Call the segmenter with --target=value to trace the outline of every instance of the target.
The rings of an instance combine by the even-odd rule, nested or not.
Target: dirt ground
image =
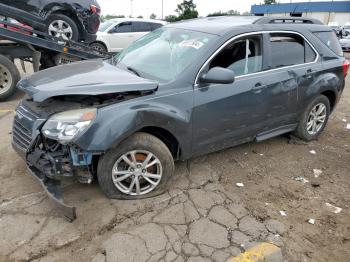
[[[78,207],[78,219],[69,224],[59,213],[46,196],[35,179],[28,175],[24,163],[13,151],[10,144],[10,136],[13,113],[4,111],[14,109],[22,94],[17,94],[11,101],[0,103],[0,212],[0,261],[225,261],[228,257],[237,255],[259,242],[265,241],[274,243],[281,248],[282,256],[278,261],[349,262],[350,256],[350,130],[345,128],[350,121],[350,77],[348,77],[343,95],[324,132],[317,141],[303,143],[286,135],[258,143],[251,143],[176,164],[176,172],[172,188],[166,194],[150,199],[133,201],[108,200],[100,190],[97,183],[88,186],[75,184],[67,188],[67,202]],[[326,203],[343,209],[336,214]],[[321,169],[319,176],[315,178],[314,169]],[[166,245],[158,249],[153,246],[161,246],[163,237]],[[316,219],[314,224],[307,223],[309,219]],[[129,251],[134,257],[124,257]],[[243,187],[236,186],[237,182],[244,183]],[[287,216],[282,216],[280,211],[284,211]],[[297,181],[301,177],[308,181]]]

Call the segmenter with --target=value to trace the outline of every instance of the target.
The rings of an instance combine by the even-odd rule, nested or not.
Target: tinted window
[[[277,33],[273,34],[270,34],[270,39],[271,57],[270,68],[277,68],[285,66],[297,65],[314,61],[316,58],[316,54],[309,44],[305,41],[303,37],[295,34],[283,33]]]
[[[229,44],[222,50],[219,53],[212,61],[209,68],[216,67],[222,67],[227,68],[233,70],[236,76],[257,72],[262,71],[262,39],[260,34],[255,36],[250,36],[247,38],[242,38],[233,42]]]
[[[125,33],[132,32],[132,27],[131,22],[124,22],[122,23],[121,23],[114,27],[111,31],[111,33]]]
[[[151,27],[149,23],[145,22],[133,22],[132,24],[133,32],[149,32],[151,31]]]
[[[344,55],[343,54],[339,41],[336,36],[336,34],[332,31],[329,31],[325,32],[314,32],[315,35],[325,44],[336,54],[340,56]]]
[[[157,23],[150,23],[151,27],[151,29],[152,31],[157,29],[163,26],[163,24]]]

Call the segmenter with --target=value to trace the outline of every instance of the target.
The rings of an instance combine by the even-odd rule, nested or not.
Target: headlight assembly
[[[81,133],[88,128],[96,117],[97,112],[96,108],[91,108],[85,109],[72,110],[59,113],[53,115],[49,119],[44,125],[42,129],[42,133],[45,137],[56,140],[63,144],[66,144],[73,140],[77,135]]]

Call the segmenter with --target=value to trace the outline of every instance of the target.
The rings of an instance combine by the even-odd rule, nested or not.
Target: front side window
[[[271,52],[270,65],[270,69],[306,63],[314,61],[316,57],[316,54],[311,47],[305,40],[302,36],[296,34],[288,33],[271,33],[270,36],[270,48]]]
[[[126,68],[131,68],[135,71],[137,71],[140,76],[156,80],[162,82],[167,82],[173,80],[189,66],[194,61],[204,54],[206,47],[218,39],[217,35],[189,30],[166,27],[162,27],[146,35],[134,42],[120,53],[114,58],[117,67]]]
[[[246,37],[238,39],[224,47],[214,58],[211,62],[209,68],[217,67],[221,67],[233,70],[236,76],[244,75],[257,72],[262,71],[262,35],[254,35],[252,36]]]

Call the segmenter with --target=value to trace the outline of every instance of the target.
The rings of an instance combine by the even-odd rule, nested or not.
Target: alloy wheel
[[[114,184],[118,190],[125,194],[134,196],[147,194],[152,191],[157,187],[161,180],[162,176],[162,165],[160,161],[155,155],[148,151],[142,150],[134,150],[122,155],[115,163],[112,170],[112,180]]]
[[[321,130],[325,123],[327,114],[326,106],[322,103],[317,103],[312,109],[309,114],[307,122],[307,131],[310,135],[314,135],[318,133]]]
[[[52,36],[66,40],[68,40],[72,39],[73,33],[73,31],[70,25],[66,22],[62,20],[55,20],[51,22],[48,28],[48,33]]]
[[[6,67],[1,64],[0,65],[0,94],[2,94],[6,92],[11,88],[12,84],[13,81],[12,76],[10,72]]]

